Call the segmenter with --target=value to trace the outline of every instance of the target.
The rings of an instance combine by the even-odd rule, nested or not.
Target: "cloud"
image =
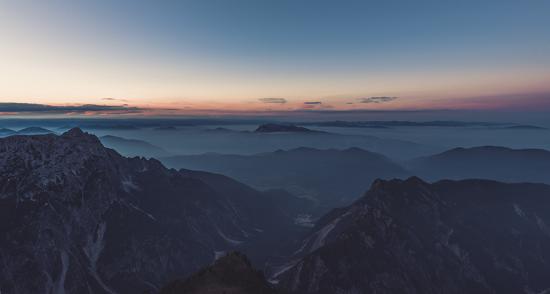
[[[124,99],[115,98],[107,97],[106,98],[102,98],[102,100],[109,101],[115,101],[128,102],[128,100]]]
[[[319,105],[323,103],[319,101],[312,101],[310,102],[304,102],[305,105]]]
[[[398,97],[382,96],[375,96],[377,97],[359,98],[358,97],[359,103],[376,103],[374,104],[389,102],[398,99]]]
[[[145,110],[137,107],[130,107],[126,105],[101,105],[91,104],[68,106],[59,106],[43,104],[25,103],[0,103],[0,113],[36,113],[34,114],[43,113],[57,114],[72,113],[136,113],[141,112]]]
[[[259,98],[258,100],[263,103],[278,104],[283,104],[287,103],[287,100],[284,98]]]

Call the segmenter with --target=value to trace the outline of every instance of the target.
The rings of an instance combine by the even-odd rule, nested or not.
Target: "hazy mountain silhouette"
[[[53,133],[53,131],[40,127],[28,127],[17,131],[17,134],[24,135],[29,135],[46,134]]]
[[[12,135],[16,133],[17,132],[11,129],[5,128],[0,128],[0,136],[7,136]]]
[[[248,156],[244,155],[229,155],[211,154],[180,156],[161,158],[162,162],[170,167],[183,168],[221,173],[258,188],[264,189],[271,188],[283,188],[295,195],[317,200],[323,209],[346,205],[360,196],[376,178],[386,178],[405,177],[409,175],[405,170],[384,156],[379,154],[356,148],[341,150],[332,149],[322,150],[311,148],[298,148],[286,151],[282,150]]]
[[[154,145],[148,142],[141,140],[124,138],[110,135],[100,137],[102,144],[109,148],[115,149],[116,151],[125,156],[129,156],[131,157],[136,156],[153,157],[155,158],[164,156],[168,156],[170,153],[162,148]]]

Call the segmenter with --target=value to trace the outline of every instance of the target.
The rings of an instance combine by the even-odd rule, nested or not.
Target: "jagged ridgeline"
[[[61,135],[11,136],[0,140],[0,290],[4,293],[131,293],[156,292],[167,282],[176,278],[187,276],[211,262],[225,251],[242,247],[248,255],[257,256],[273,251],[267,244],[277,244],[293,225],[293,219],[276,206],[272,194],[267,195],[220,175],[166,169],[159,161],[140,158],[126,158],[103,146],[96,137],[75,128]],[[255,242],[262,242],[262,246],[254,246]]]

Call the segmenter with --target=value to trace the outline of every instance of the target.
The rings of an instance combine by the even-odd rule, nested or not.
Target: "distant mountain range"
[[[394,178],[404,177],[411,175],[398,165],[382,155],[357,148],[353,148],[342,150],[331,149],[323,150],[303,147],[286,151],[282,150],[254,155],[229,155],[211,154],[180,156],[161,158],[161,161],[169,167],[190,169],[221,173],[260,189],[283,188],[296,195],[317,201],[322,211],[335,207],[349,204],[363,193],[376,178]]]
[[[369,128],[379,128],[402,127],[480,127],[518,129],[525,129],[542,130],[547,129],[542,127],[530,125],[524,125],[509,123],[481,122],[455,121],[325,121],[321,122],[309,122],[297,123],[297,125],[308,126],[337,127]]]
[[[159,161],[140,158],[126,158],[103,146],[97,137],[83,132],[79,129],[72,129],[62,135],[11,136],[0,140],[0,290],[4,293],[134,293],[155,292],[170,280],[188,275],[211,262],[223,252],[239,249],[260,260],[271,254],[277,254],[277,248],[301,228],[294,223],[296,218],[285,209],[291,195],[282,194],[283,203],[279,205],[277,191],[262,193],[221,175],[166,169]]]
[[[484,180],[446,181],[429,184],[417,178],[411,178],[407,180],[377,181],[363,197],[348,207],[335,210],[324,217],[298,247],[293,261],[280,268],[272,278],[278,281],[279,287],[291,293],[309,294],[363,293],[545,293],[549,290],[550,260],[550,186],[538,184],[506,184]]]
[[[507,182],[525,182],[550,183],[550,151],[539,149],[513,149],[501,147],[489,146],[465,148],[456,148],[436,155],[419,158],[411,161],[407,164],[409,169],[417,175],[429,180],[450,179],[463,179],[474,178],[489,179]]]
[[[40,127],[27,127],[17,131],[10,129],[4,128],[0,129],[0,136],[23,135],[29,135],[46,134],[53,133],[53,131]]]

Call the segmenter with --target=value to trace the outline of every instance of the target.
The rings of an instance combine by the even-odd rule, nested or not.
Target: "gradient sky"
[[[106,1],[52,0],[48,1],[0,0],[0,102],[33,103],[61,106],[86,104],[111,105],[147,108],[170,114],[192,112],[382,109],[550,109],[550,1],[540,0],[513,1],[501,0],[467,1],[207,1]]]

